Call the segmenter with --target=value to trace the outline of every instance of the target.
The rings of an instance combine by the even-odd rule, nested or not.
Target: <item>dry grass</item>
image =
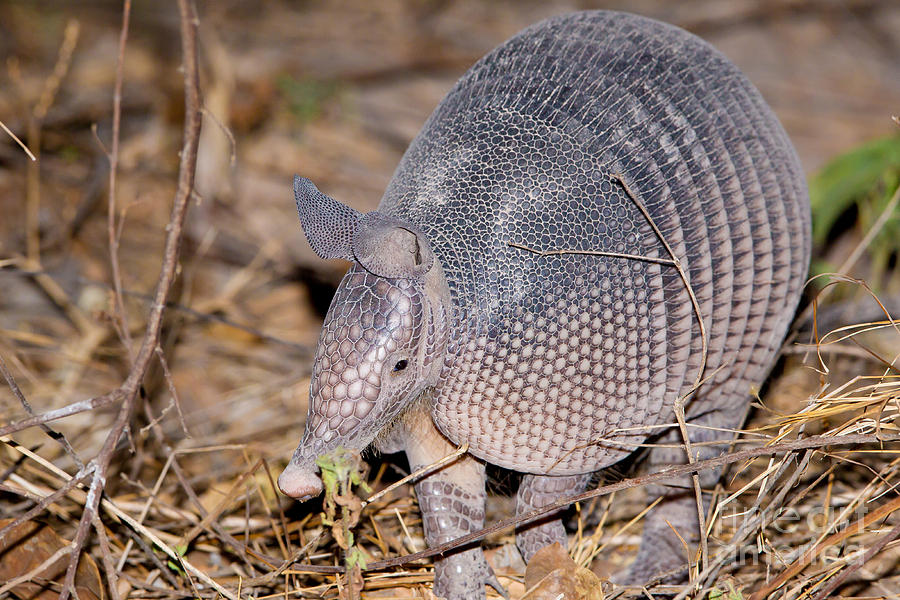
[[[805,407],[787,415],[760,409],[750,427],[739,435],[734,454],[751,449],[764,453],[766,445],[826,438],[818,447],[736,461],[723,483],[708,519],[709,566],[693,570],[693,587],[681,591],[705,598],[709,589],[727,589],[728,582],[747,597],[829,597],[821,591],[840,579],[840,591],[863,597],[887,596],[897,589],[898,538],[897,451],[900,377],[890,372],[835,381],[832,367],[826,376],[817,355],[811,353],[816,369],[791,361],[764,399],[795,402],[801,384],[811,392]],[[219,435],[185,437],[174,408],[160,421],[131,432],[135,450],[121,449],[101,507],[101,517],[118,573],[119,597],[245,596],[336,597],[344,593],[341,575],[342,555],[316,507],[292,505],[279,495],[272,480],[281,464],[270,464],[272,452],[258,444],[217,443],[216,438],[244,436],[240,423]],[[48,438],[25,445],[4,437],[2,490],[9,501],[4,516],[37,518],[66,540],[76,526],[86,497],[84,485],[75,483],[66,468],[66,447]],[[605,497],[586,499],[579,505],[569,552],[578,563],[608,576],[635,548],[643,514],[638,477]],[[425,549],[421,523],[410,486],[401,484],[365,506],[355,536],[370,563]],[[431,584],[428,563],[365,572],[362,598],[423,597]],[[490,534],[487,554],[514,598],[522,594],[523,565],[515,560],[511,527]],[[379,490],[396,467],[376,461],[371,486]],[[35,571],[43,561],[21,558],[13,546],[3,560]],[[100,419],[78,434],[101,437],[108,427]],[[87,551],[102,564],[103,551],[94,535]],[[39,514],[27,514],[42,498],[53,498]],[[621,597],[641,597],[641,590],[617,590]],[[872,441],[876,436],[892,441],[883,445]],[[148,402],[144,409],[158,417]]]

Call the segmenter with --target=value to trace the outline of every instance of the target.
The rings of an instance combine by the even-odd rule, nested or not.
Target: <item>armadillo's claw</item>
[[[488,578],[485,583],[491,587],[497,592],[506,600],[511,600],[508,592],[500,583],[493,571],[491,570]]]

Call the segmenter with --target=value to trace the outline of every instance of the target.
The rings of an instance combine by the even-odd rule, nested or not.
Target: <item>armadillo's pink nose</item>
[[[314,472],[297,467],[291,461],[278,478],[278,485],[282,492],[287,495],[302,501],[308,500],[318,495],[322,492],[323,487],[321,479]]]

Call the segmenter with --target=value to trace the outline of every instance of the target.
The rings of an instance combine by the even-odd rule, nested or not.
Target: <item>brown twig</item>
[[[304,556],[313,548],[318,544],[324,533],[319,533],[303,546],[295,551],[289,558],[281,563],[278,567],[266,574],[261,576],[245,580],[243,583],[247,587],[267,584],[273,581],[292,566],[291,565]]]
[[[431,464],[422,467],[375,493],[362,502],[363,508],[377,501],[397,488],[408,483],[416,481],[454,462],[462,456],[468,451],[468,443],[464,443],[455,450]]]
[[[181,25],[185,96],[184,142],[182,149],[176,193],[166,237],[163,261],[156,288],[154,301],[151,306],[143,341],[127,378],[118,390],[121,394],[122,402],[114,424],[94,462],[96,466],[83,511],[73,543],[73,553],[67,569],[60,600],[66,600],[72,591],[78,560],[91,526],[106,483],[106,476],[111,459],[129,421],[139,389],[153,357],[162,328],[162,319],[168,295],[176,276],[184,223],[192,193],[201,120],[201,109],[197,56],[197,18],[191,0],[178,0]]]
[[[111,392],[88,399],[75,402],[55,410],[48,411],[39,415],[20,420],[5,426],[0,427],[0,436],[6,436],[25,429],[68,417],[73,415],[98,409],[119,402],[123,397],[123,391],[121,387]]]
[[[164,378],[169,388],[170,393],[172,397],[172,403],[176,410],[180,425],[185,437],[190,438],[191,435],[187,427],[181,405],[180,399],[169,369],[165,354],[161,346],[157,344],[155,351],[161,367],[163,371]],[[160,441],[162,441],[162,436],[160,432]]]
[[[263,341],[269,342],[290,348],[296,351],[311,355],[315,350],[308,345],[301,344],[265,332],[217,313],[197,309],[177,302],[169,301],[165,304],[167,309],[177,311],[191,316],[202,322],[209,323],[218,323],[237,330],[243,331]],[[17,265],[18,259],[13,259],[4,264],[4,261],[0,261],[0,269],[15,274],[36,278],[49,276],[49,272],[42,268],[32,269]],[[112,289],[111,285],[105,282],[75,275],[72,279],[83,285],[97,286]],[[123,292],[124,296],[135,298],[148,303],[154,299],[152,295],[130,290],[126,288]],[[67,306],[62,306],[63,310],[68,310]],[[58,301],[54,296],[53,300]],[[80,328],[80,324],[76,323]]]
[[[254,481],[263,507],[269,519],[271,529],[275,532],[276,541],[283,553],[283,556],[286,560],[293,552],[284,511],[280,503],[276,502],[281,531],[279,536],[279,528],[274,519],[273,513],[269,505],[269,501],[257,477]],[[277,487],[273,478],[267,461],[263,458],[263,473],[273,493],[277,495]],[[249,465],[251,459],[244,453],[245,462]]]
[[[166,566],[157,554],[143,538],[141,534],[136,530],[125,528],[126,532],[130,538],[141,550],[155,568],[158,569],[161,576],[168,584],[172,590],[179,590],[180,586],[178,581],[174,576],[172,570]],[[118,576],[128,577],[126,573],[120,573],[121,567],[116,570]]]
[[[182,488],[197,509],[201,522],[193,529],[196,530],[194,537],[210,526],[218,538],[224,543],[232,548],[237,555],[241,557],[252,571],[257,568],[250,560],[251,551],[246,545],[242,544],[226,532],[215,520],[225,507],[225,501],[233,500],[236,496],[232,493],[225,494],[225,500],[214,511],[212,515],[208,513],[178,463],[174,449],[166,442],[162,429],[150,411],[149,403],[145,399],[144,410],[148,419],[151,423],[151,428],[165,454],[170,457],[169,463]],[[192,540],[182,540],[178,546],[187,546]],[[254,473],[259,465],[250,470],[250,474]],[[150,495],[155,497],[155,491]],[[141,517],[145,516],[145,512]]]
[[[629,187],[622,174],[616,173],[612,178],[619,183],[650,225],[657,237],[668,253],[689,297],[697,321],[701,339],[701,360],[694,383],[690,389],[676,400],[673,408],[682,438],[688,463],[692,464],[696,461],[687,428],[684,408],[685,402],[697,391],[704,381],[705,373],[708,357],[708,334],[697,297],[681,262],[643,204]],[[706,518],[698,473],[694,472],[691,476],[696,502],[700,532],[700,559],[705,570],[708,566],[708,549],[706,531]],[[693,575],[692,569],[688,572]]]
[[[102,504],[105,509],[117,518],[122,520],[137,532],[147,537],[155,546],[161,550],[173,561],[181,565],[185,572],[189,572],[222,595],[230,600],[241,600],[235,594],[217,583],[204,572],[189,562],[166,543],[150,529],[144,526],[128,514],[120,509],[114,503],[104,499]]]
[[[4,124],[2,120],[0,120],[0,128],[10,136],[22,149],[31,160],[32,161],[38,160],[28,147]]]
[[[814,600],[826,600],[832,597],[832,593],[847,580],[848,577],[858,570],[872,558],[876,555],[889,543],[900,538],[900,522],[884,536],[883,536],[858,559],[851,564],[851,566],[841,571],[839,575],[832,580],[823,588],[815,596]]]
[[[614,258],[619,258],[672,266],[675,266],[675,262],[669,259],[624,253],[590,250],[568,249],[542,250],[537,249],[517,243],[509,242],[507,246],[527,251],[543,257],[565,255],[571,254],[576,255],[599,256]]]
[[[708,335],[698,300],[683,266],[647,209],[630,187],[621,173],[614,173],[610,178],[619,184],[650,226],[659,241],[664,247],[669,258],[651,257],[640,255],[589,250],[566,249],[538,250],[516,243],[508,243],[510,247],[521,249],[543,256],[570,254],[603,256],[655,263],[675,267],[688,295],[697,320],[701,338],[701,360],[696,378],[691,388],[683,395],[676,399],[674,406],[675,415],[683,440],[683,445],[689,464],[695,463],[690,438],[687,429],[684,408],[685,401],[704,383],[708,352]],[[707,564],[708,548],[705,534],[706,522],[699,479],[694,472],[692,479],[697,506],[698,517],[700,525],[701,557],[705,568]]]
[[[714,583],[715,577],[724,564],[745,541],[751,534],[778,517],[788,494],[795,486],[807,469],[813,450],[807,450],[787,480],[778,486],[778,492],[770,499],[767,508],[762,508],[762,503],[787,469],[791,461],[786,456],[778,470],[769,480],[771,486],[768,491],[761,488],[755,504],[751,507],[752,515],[745,518],[742,524],[726,546],[722,548],[696,577],[697,584],[706,583],[694,597],[701,598],[706,597],[706,588]],[[676,596],[673,600],[683,600],[693,592],[697,591],[693,586],[689,586]],[[788,506],[790,506],[808,493],[811,485],[797,494]]]
[[[94,519],[92,524],[96,533],[100,548],[104,569],[107,574],[107,579],[111,600],[120,600],[120,596],[118,590],[118,579],[114,561],[113,561],[105,528],[99,514],[95,514]]]
[[[78,41],[80,30],[80,23],[75,19],[69,19],[64,30],[63,38],[53,70],[51,74],[44,83],[40,97],[32,112],[37,122],[42,122],[53,104],[62,81],[65,77],[71,63],[71,59]]]
[[[115,311],[117,319],[117,327],[129,357],[133,361],[131,337],[122,291],[122,281],[118,256],[119,240],[116,223],[116,179],[119,151],[122,89],[124,76],[124,58],[129,26],[131,0],[123,0],[122,26],[119,41],[113,99],[113,113],[111,149],[108,156],[110,166],[109,171],[107,228],[110,257],[111,273],[113,282]]]
[[[39,499],[35,499],[36,503],[35,506],[9,523],[0,530],[0,539],[4,538],[7,534],[23,523],[29,521],[45,510],[50,505],[57,502],[65,496],[88,476],[92,474],[92,471],[82,470],[66,482],[63,486],[52,493]]]
[[[52,555],[37,566],[26,573],[23,574],[10,580],[0,587],[0,595],[2,595],[18,586],[19,584],[30,581],[39,576],[45,571],[50,568],[61,558],[67,554],[71,553],[73,549],[73,543],[68,543],[60,548]]]
[[[35,415],[31,406],[12,374],[9,370],[1,354],[0,356],[0,370],[13,394],[19,401],[25,409],[28,414],[34,417]],[[45,424],[40,424],[40,428],[52,439],[58,442],[66,453],[71,457],[80,470],[84,469],[83,463],[64,435],[56,431]]]
[[[80,28],[78,20],[70,19],[66,25],[54,69],[45,81],[37,103],[28,114],[28,144],[33,147],[36,155],[40,157],[42,123],[55,99],[61,83],[68,70],[79,35]],[[40,193],[40,165],[36,160],[27,164],[26,174],[26,251],[29,261],[40,264],[40,225],[39,221],[41,200]]]
[[[900,496],[896,498],[858,520],[852,525],[827,537],[805,552],[802,556],[786,569],[776,578],[751,596],[749,600],[763,600],[781,587],[793,577],[800,572],[824,551],[858,531],[862,531],[871,523],[881,519],[900,509]],[[869,550],[883,547],[877,544]],[[890,539],[883,538],[886,544]]]

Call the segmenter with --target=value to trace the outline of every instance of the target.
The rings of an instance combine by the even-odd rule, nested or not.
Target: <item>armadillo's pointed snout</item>
[[[323,485],[319,476],[311,470],[305,469],[295,465],[292,460],[282,472],[278,479],[278,486],[283,493],[300,501],[305,501],[319,495],[323,489]]]

